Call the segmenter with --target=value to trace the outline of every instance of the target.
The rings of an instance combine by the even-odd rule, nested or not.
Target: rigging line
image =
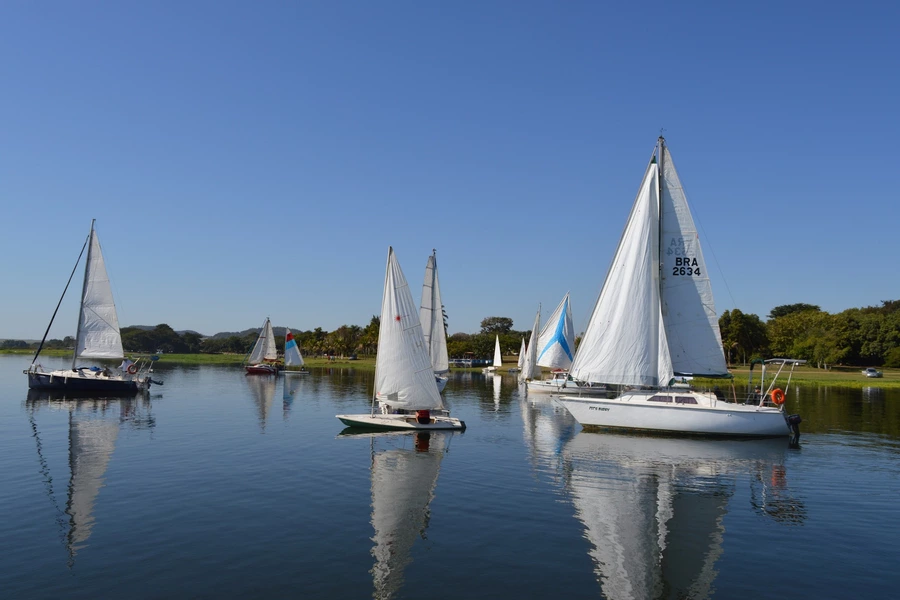
[[[31,364],[34,365],[35,362],[41,351],[53,322],[71,281],[77,269],[78,265],[90,238],[90,234],[86,240],[77,259],[66,285],[52,316],[44,335],[33,359]]]

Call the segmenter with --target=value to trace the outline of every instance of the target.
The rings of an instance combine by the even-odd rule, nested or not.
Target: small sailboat
[[[574,358],[575,342],[574,328],[568,292],[543,327],[537,342],[537,366],[551,368],[551,379],[534,379],[527,383],[528,391],[534,393],[564,393],[584,395],[593,394],[606,394],[606,386],[576,381],[570,376],[568,370]]]
[[[276,375],[278,371],[276,363],[277,357],[277,348],[275,342],[274,332],[269,318],[267,317],[261,329],[257,340],[248,358],[245,367],[247,375]]]
[[[436,249],[427,261],[420,306],[420,316],[425,342],[428,349],[434,374],[439,391],[443,391],[449,379],[446,375],[449,371],[449,359],[447,347],[447,338],[443,316],[443,306],[441,297],[436,259]]]
[[[519,375],[519,381],[529,381],[534,378],[535,373],[538,368],[537,363],[537,348],[540,326],[540,307],[537,312],[527,347],[525,351],[525,357]]]
[[[409,287],[392,248],[389,248],[383,295],[371,413],[356,415],[335,415],[346,425],[353,427],[412,430],[465,429],[465,423],[456,418],[451,418],[445,409],[435,379],[431,360],[426,346],[419,314],[415,307]]]
[[[519,351],[518,356],[517,366],[513,368],[508,369],[508,373],[516,373],[520,372],[523,366],[524,362],[526,349],[526,345],[524,337],[523,337],[521,342],[521,346]]]
[[[493,373],[502,366],[502,355],[500,346],[499,335],[495,335],[495,347],[494,351],[493,362],[491,366],[487,367],[482,370],[485,373]]]
[[[285,374],[307,374],[310,372],[305,368],[305,364],[297,343],[290,329],[286,329],[285,338],[285,352],[284,354]]]
[[[726,436],[775,436],[791,434],[791,426],[783,409],[784,391],[772,389],[773,403],[763,397],[741,403],[723,401],[714,392],[694,391],[686,382],[687,376],[730,378],[725,361],[709,277],[687,200],[664,139],[660,137],[642,182],[599,297],[570,371],[576,379],[620,386],[613,398],[560,397],[560,401],[583,426]]]
[[[45,371],[41,365],[36,363],[56,315],[55,311],[31,364],[24,372],[27,376],[29,389],[57,390],[67,392],[95,392],[108,395],[129,394],[151,387],[150,370],[151,362],[140,359],[134,363],[125,359],[116,309],[98,237],[94,228],[95,220],[92,220],[89,234],[81,253],[87,249],[83,286],[79,309],[75,348],[71,369]],[[106,359],[122,361],[118,368],[92,366],[88,367],[78,366],[79,359]],[[68,282],[70,283],[81,257],[80,253]],[[56,306],[58,311],[66,290]]]

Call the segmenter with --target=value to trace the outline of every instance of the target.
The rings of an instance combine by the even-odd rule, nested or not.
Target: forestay
[[[124,355],[117,315],[111,288],[98,238],[92,224],[86,262],[85,274],[76,339],[75,358],[122,359]]]
[[[375,394],[376,399],[393,407],[413,409],[442,409],[442,401],[434,378],[430,356],[427,351],[420,318],[404,276],[392,248],[390,248],[387,263],[376,361]]]
[[[541,332],[538,342],[539,355],[536,362],[540,366],[555,369],[567,369],[572,365],[574,346],[574,329],[569,301],[569,294],[567,293],[547,322]]]

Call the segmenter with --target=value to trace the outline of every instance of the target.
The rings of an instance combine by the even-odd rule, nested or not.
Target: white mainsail
[[[266,319],[260,331],[259,336],[248,359],[248,364],[257,364],[264,360],[273,361],[277,359],[277,350],[274,336],[274,332],[269,318]]]
[[[416,539],[424,536],[430,517],[430,504],[433,499],[442,459],[447,445],[449,435],[439,432],[415,433],[415,448],[398,448],[376,453],[372,459],[371,475],[372,479],[372,509],[371,520],[374,531],[372,555],[375,561],[372,571],[374,589],[373,598],[384,599],[393,597],[402,589],[404,568],[411,562],[411,550]],[[408,440],[407,435],[393,440]]]
[[[537,312],[525,354],[525,359],[519,375],[519,380],[528,380],[533,378],[537,365],[537,345],[540,327],[540,308]]]
[[[689,209],[685,194],[667,146],[661,141],[660,146],[661,191],[660,216],[661,308],[673,369],[676,374],[693,375],[728,375],[709,276],[701,250],[699,236]]]
[[[520,371],[523,367],[525,359],[526,349],[526,345],[524,336],[522,339],[518,359],[517,366]]]
[[[502,357],[499,339],[499,334],[495,338],[495,345],[493,361],[493,366],[498,368],[502,366]]]
[[[571,366],[574,356],[574,329],[568,292],[545,324],[538,340],[538,355],[537,362],[539,366],[555,369],[567,369]]]
[[[587,381],[631,385],[666,386],[675,373],[720,376],[727,373],[710,285],[698,238],[682,188],[664,140],[660,138],[657,151],[648,167],[598,300],[571,369],[574,378]],[[661,181],[658,159],[664,162]]]
[[[436,261],[436,254],[429,257],[427,262],[421,300],[420,316],[425,342],[429,352],[434,373],[441,374],[449,372],[449,361],[446,336],[443,317],[443,308],[438,278],[438,271]]]
[[[384,288],[376,361],[375,398],[393,407],[422,410],[443,408],[442,402],[433,373],[431,361],[425,342],[421,322],[405,278],[392,248],[389,248]]]
[[[302,367],[304,365],[304,361],[299,349],[298,345],[295,340],[290,329],[286,329],[285,338],[285,349],[284,358],[285,366],[298,366]]]
[[[82,295],[79,312],[73,369],[77,358],[122,359],[124,355],[117,315],[111,288],[98,238],[92,220]]]

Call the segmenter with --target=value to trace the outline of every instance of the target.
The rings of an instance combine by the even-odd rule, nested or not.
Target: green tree
[[[506,317],[487,317],[481,321],[481,334],[504,334],[510,332],[513,326],[513,320]]]
[[[766,326],[756,314],[744,314],[738,308],[731,311],[725,311],[719,319],[719,325],[723,346],[728,363],[732,364],[738,359],[745,365],[749,359],[756,357],[764,357],[767,352],[768,340]]]
[[[819,311],[821,310],[819,306],[802,303],[798,303],[794,304],[777,306],[771,310],[767,318],[770,320],[789,315],[794,313],[806,311]]]

